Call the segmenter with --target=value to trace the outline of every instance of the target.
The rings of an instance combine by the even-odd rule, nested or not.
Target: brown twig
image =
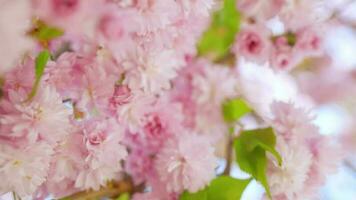
[[[132,193],[137,190],[136,189],[133,184],[131,179],[124,179],[124,180],[114,183],[110,183],[105,187],[104,187],[97,191],[91,191],[93,190],[87,191],[79,192],[64,198],[61,200],[94,200],[98,199],[102,197],[117,197],[121,194],[126,193]]]
[[[223,173],[225,175],[229,175],[230,173],[232,162],[233,145],[233,135],[234,134],[230,133],[228,135],[228,142],[226,146],[226,166]]]

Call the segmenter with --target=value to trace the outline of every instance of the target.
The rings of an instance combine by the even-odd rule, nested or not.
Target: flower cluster
[[[306,58],[324,55],[323,38],[330,22],[324,11],[320,14],[312,11],[319,6],[320,2],[303,0],[297,2],[286,0],[261,1],[239,0],[235,8],[241,11],[241,29],[236,35],[230,51],[236,61],[231,67],[224,63],[216,63],[198,56],[196,45],[211,21],[212,13],[221,6],[221,2],[210,0],[93,0],[89,2],[82,0],[20,0],[16,1],[0,0],[0,62],[1,86],[0,115],[0,180],[0,193],[13,192],[22,198],[33,199],[43,199],[48,196],[61,198],[83,191],[97,191],[129,177],[134,193],[132,198],[136,200],[175,200],[184,192],[195,193],[207,187],[217,176],[218,158],[226,155],[224,149],[233,126],[237,137],[238,131],[248,127],[257,128],[268,126],[274,127],[277,140],[276,148],[282,158],[282,166],[278,165],[273,158],[269,159],[267,174],[272,196],[278,199],[310,199],[325,181],[325,176],[335,170],[338,162],[334,158],[342,158],[338,150],[331,148],[333,140],[320,135],[317,126],[312,123],[313,118],[305,111],[315,104],[312,98],[302,92],[293,76],[285,72],[295,67]],[[228,122],[221,109],[225,101],[236,98],[244,99],[254,112],[239,122]],[[52,55],[41,73],[38,67],[39,59],[37,55],[45,49]],[[306,15],[300,16],[301,11]]]

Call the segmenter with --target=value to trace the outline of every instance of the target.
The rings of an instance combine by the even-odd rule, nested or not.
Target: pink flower
[[[303,108],[296,107],[293,103],[288,103],[275,101],[271,105],[271,109],[273,116],[272,123],[280,135],[287,141],[292,140],[292,141],[296,139],[300,141],[301,139],[303,140],[307,137],[312,137],[319,134],[318,127],[311,122],[316,118],[309,111]]]
[[[69,15],[73,13],[78,9],[80,4],[80,0],[52,0],[51,6],[52,6],[54,11],[60,16],[65,16]]]
[[[125,163],[125,169],[132,177],[135,184],[138,185],[144,182],[150,177],[151,177],[154,172],[153,157],[145,152],[145,150],[138,148],[137,149],[133,149],[128,156]]]
[[[308,179],[308,175],[312,162],[312,155],[306,145],[300,144],[294,141],[291,143],[286,142],[283,138],[277,137],[277,151],[281,153],[282,159],[282,166],[278,166],[277,162],[270,163],[268,175],[268,181],[271,188],[271,192],[273,196],[284,196],[288,199],[299,199],[297,198],[306,186],[306,180]]]
[[[118,179],[118,174],[122,169],[120,162],[127,157],[127,153],[126,149],[121,143],[123,135],[122,130],[114,119],[109,119],[107,120],[88,121],[84,125],[83,132],[86,149],[86,153],[84,159],[84,168],[79,173],[74,186],[82,190],[89,189],[99,190],[100,186],[105,186],[108,180]]]
[[[171,88],[171,84],[170,81],[177,76],[177,70],[182,67],[183,63],[172,50],[152,51],[149,49],[146,50],[142,49],[138,49],[135,56],[134,56],[131,64],[134,65],[127,69],[129,70],[125,77],[124,83],[128,85],[131,89],[142,89],[148,93],[158,93],[163,90],[167,90]]]
[[[137,92],[132,94],[132,98],[129,103],[124,104],[117,109],[116,113],[117,117],[120,122],[120,123],[124,124],[131,133],[136,133],[142,129],[144,113],[146,113],[149,107],[154,103],[155,99],[152,95],[146,95],[141,92]]]
[[[83,89],[82,79],[85,67],[83,66],[89,65],[91,61],[86,57],[85,57],[79,53],[69,52],[65,52],[57,59],[55,63],[50,63],[46,70],[46,74],[44,74],[44,79],[48,80],[48,83],[54,86],[61,95],[65,98],[69,98],[75,100],[79,98],[81,93]]]
[[[306,181],[307,186],[304,194],[307,196],[315,196],[315,192],[324,184],[328,176],[336,172],[339,166],[345,155],[341,149],[341,145],[337,144],[334,138],[325,136],[318,135],[313,138],[309,138],[307,141],[307,145],[308,145],[312,155],[312,163],[311,168],[308,175],[308,179]]]
[[[137,22],[138,14],[132,10],[125,9],[119,10],[115,7],[116,8],[109,8],[103,16],[100,17],[97,27],[97,37],[100,44],[104,47],[108,48],[112,54],[116,59],[120,60],[124,58],[135,50],[136,42],[133,36],[137,31],[138,27]]]
[[[295,64],[297,64],[293,54],[290,50],[276,50],[272,53],[271,60],[271,64],[273,68],[277,70],[286,71],[290,70],[294,67],[297,65]]]
[[[175,138],[168,141],[162,150],[157,156],[156,167],[161,180],[167,184],[167,190],[173,192],[181,192],[186,189],[191,192],[196,192],[208,184],[215,176],[216,158],[214,155],[214,149],[209,142],[204,136],[194,134],[184,133]]]
[[[122,105],[129,103],[132,98],[131,91],[128,87],[127,85],[116,85],[114,91],[113,95],[110,99],[110,105],[114,108],[115,108]]]
[[[83,142],[83,135],[73,130],[73,132],[69,135],[66,138],[55,150],[56,151],[52,158],[48,177],[45,186],[46,190],[56,198],[61,198],[71,194],[80,190],[74,186],[79,173],[83,168],[83,155],[85,155],[86,150],[85,145]]]
[[[106,112],[109,106],[109,99],[114,91],[115,83],[118,79],[117,75],[109,72],[103,67],[99,65],[100,64],[95,62],[91,64],[93,65],[86,66],[85,70],[85,74],[83,78],[83,82],[84,90],[78,102],[78,105],[82,110],[87,112],[87,114],[93,114],[94,111],[101,112]]]
[[[278,14],[283,7],[285,3],[286,0],[274,0],[268,1],[262,0],[264,1],[256,0],[240,0],[238,1],[237,2],[237,8],[249,17],[251,17],[260,21],[265,21],[269,19]]]
[[[95,26],[98,19],[99,14],[101,14],[104,9],[103,4],[101,4],[101,0],[94,0],[90,3],[86,3],[80,0],[50,0],[46,1],[36,0],[32,0],[34,14],[52,25],[58,26],[62,28],[67,32],[79,34],[83,34],[92,37],[94,34]]]
[[[298,63],[300,58],[300,56],[296,50],[289,44],[288,43],[287,38],[283,36],[279,37],[278,36],[274,42],[274,48],[270,51],[272,51],[270,57],[272,68],[276,69],[278,71],[286,71],[290,70],[295,67]]]
[[[3,90],[6,91],[12,90],[14,91],[18,91],[22,90],[28,93],[31,91],[35,77],[34,68],[34,64],[35,62],[33,58],[29,57],[30,58],[26,59],[24,63],[17,66],[12,70],[7,73],[6,72],[5,81],[6,79]]]
[[[15,148],[4,144],[0,144],[0,176],[1,180],[0,187],[0,193],[11,191],[16,192],[20,197],[25,198],[25,197],[30,198],[39,187],[43,183],[47,180],[46,179],[50,164],[51,156],[53,153],[52,147],[44,142],[39,142],[22,147],[24,148]]]
[[[194,100],[200,105],[208,107],[212,107],[216,106],[220,108],[221,105],[224,100],[236,96],[237,92],[236,93],[237,87],[237,77],[234,76],[229,69],[222,66],[212,66],[207,63],[206,66],[204,66],[202,74],[196,74],[193,78],[193,84],[192,82],[194,88],[193,95]]]
[[[193,1],[187,0],[179,0],[178,2],[181,6],[183,10],[183,12],[186,16],[193,15],[209,16],[211,10],[214,4],[214,1],[212,0],[197,0]]]
[[[327,5],[331,2],[319,1],[321,0],[314,1],[302,0],[297,1],[286,1],[285,5],[279,14],[279,16],[285,25],[286,29],[294,32],[300,29],[309,25],[313,25],[314,26],[319,27],[319,23],[323,23],[331,18],[330,14],[332,14],[327,10],[333,7],[332,5]],[[302,10],[302,15],[301,13]]]
[[[164,99],[162,98],[153,104],[149,105],[151,107],[143,110],[141,118],[141,129],[136,132],[129,133],[126,141],[129,146],[134,149],[139,149],[144,148],[146,153],[150,155],[155,155],[162,147],[166,141],[174,135],[182,132],[183,126],[182,127],[183,116],[181,108],[179,104],[169,102],[168,99]],[[172,113],[176,113],[173,116]]]
[[[239,78],[239,90],[246,99],[255,110],[257,112],[262,116],[271,116],[270,106],[273,101],[294,101],[299,105],[310,106],[312,105],[305,96],[301,95],[295,82],[295,81],[291,75],[287,73],[277,73],[273,70],[266,64],[262,66],[249,62],[244,61],[246,60],[240,59],[237,67]]]
[[[169,25],[174,22],[178,12],[178,7],[176,1],[170,1],[158,0],[154,1],[146,0],[136,0],[133,6],[138,14],[139,16],[138,21],[139,29],[138,33],[143,35],[144,34],[166,28]]]
[[[328,138],[319,134],[319,130],[312,122],[313,117],[303,109],[297,107],[290,103],[276,102],[272,104],[272,111],[274,114],[274,118],[272,122],[277,132],[277,149],[281,154],[283,159],[283,163],[281,167],[277,166],[270,168],[270,181],[272,193],[277,196],[284,196],[288,199],[295,199],[315,197],[316,190],[323,185],[327,175],[336,171],[339,161],[343,157],[339,148]]]
[[[77,109],[80,109],[85,115],[85,117],[99,113],[104,113],[108,112],[110,104],[109,98],[111,97],[114,91],[115,85],[120,76],[120,69],[116,66],[111,58],[101,57],[101,55],[93,55],[90,53],[65,53],[60,56],[55,64],[50,65],[45,76],[46,81],[55,86],[66,99],[70,99]]]
[[[244,28],[237,36],[234,48],[234,52],[237,56],[241,56],[244,57],[249,60],[259,63],[264,63],[269,57],[269,53],[271,49],[271,43],[269,40],[269,38],[271,34],[267,29],[267,28],[260,26],[250,26],[245,28]]]
[[[36,96],[29,102],[23,102],[26,97],[23,97],[22,101],[18,102],[13,102],[16,109],[15,113],[7,113],[1,117],[1,123],[5,126],[11,127],[10,132],[6,134],[11,137],[20,137],[25,136],[32,144],[38,140],[44,140],[53,143],[59,142],[61,140],[67,135],[71,125],[69,121],[71,113],[71,110],[66,107],[62,102],[62,100],[53,87],[48,86],[44,86],[38,89]]]
[[[316,30],[312,27],[307,27],[303,29],[302,29],[297,32],[296,39],[297,40],[296,45],[297,51],[299,51],[301,55],[308,57],[309,56],[321,56],[323,52],[323,38],[321,33],[323,30],[322,26],[320,29]]]

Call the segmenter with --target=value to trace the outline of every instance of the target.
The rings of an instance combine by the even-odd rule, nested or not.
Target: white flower
[[[148,93],[158,93],[163,90],[167,90],[171,88],[171,84],[170,81],[177,76],[177,70],[181,67],[183,63],[177,56],[173,50],[164,50],[160,52],[143,52],[139,50],[135,61],[136,67],[129,72],[126,76],[124,83],[127,83],[131,89],[142,89]]]
[[[119,143],[122,141],[123,131],[116,122],[116,120],[111,119],[109,120],[97,121],[89,122],[87,126],[83,130],[86,145],[88,153],[84,160],[84,168],[80,170],[79,174],[75,182],[75,187],[84,190],[90,189],[99,190],[101,186],[105,186],[106,182],[114,179],[118,177],[118,173],[122,170],[121,161],[127,157],[127,153],[126,148]]]
[[[283,162],[281,168],[277,163],[273,163],[270,170],[268,174],[268,180],[271,190],[272,195],[278,195],[283,194],[289,199],[294,199],[301,192],[305,185],[305,181],[307,180],[309,171],[312,163],[312,155],[306,146],[303,146],[303,144],[295,143],[287,143],[281,138],[277,138],[277,151],[281,154]]]
[[[19,136],[26,135],[30,142],[36,142],[40,135],[44,139],[50,142],[57,142],[67,135],[69,130],[70,126],[69,118],[71,114],[71,110],[64,105],[61,98],[54,88],[48,86],[39,89],[37,94],[30,103],[24,102],[19,103],[15,105],[17,112],[11,114],[3,115],[1,119],[1,124],[12,126],[10,134],[14,136]]]
[[[274,100],[280,101],[284,101],[286,102],[291,101],[295,102],[297,106],[301,105],[308,108],[312,105],[309,98],[302,94],[298,90],[295,80],[287,73],[276,73],[270,68],[268,64],[262,66],[254,63],[248,62],[240,58],[237,70],[239,75],[239,89],[243,95],[254,108],[254,110],[264,117],[271,117],[270,105]]]
[[[184,133],[180,135],[175,140],[173,139],[168,141],[162,151],[157,155],[156,166],[162,181],[164,181],[167,185],[167,190],[173,192],[181,192],[185,189],[191,192],[196,192],[208,184],[215,176],[215,168],[217,165],[217,160],[214,154],[214,149],[206,137],[202,135]]]
[[[198,15],[205,16],[203,17],[209,16],[210,12],[214,5],[214,0],[179,0],[178,2],[180,3],[183,9],[185,15],[187,15],[187,16],[193,13]]]
[[[145,95],[141,92],[136,92],[138,93],[133,94],[132,99],[127,103],[119,107],[117,111],[118,117],[120,122],[127,125],[128,129],[133,133],[136,133],[140,128],[143,124],[143,119],[145,111],[146,111],[153,102],[154,98],[150,95]]]
[[[285,140],[298,139],[298,138],[302,140],[306,139],[306,137],[312,137],[319,134],[318,127],[312,123],[315,117],[306,109],[301,108],[297,107],[292,103],[288,103],[275,101],[271,105],[271,109],[273,116],[272,121],[273,125],[280,135],[284,137]]]
[[[199,104],[205,104],[209,106],[218,106],[219,110],[222,102],[226,99],[232,97],[236,95],[237,79],[238,78],[234,77],[229,69],[223,66],[205,66],[203,75],[197,75],[193,77],[194,94],[193,94]]]
[[[43,182],[45,182],[47,174],[49,169],[51,156],[53,152],[52,148],[47,144],[42,142],[30,145],[29,145],[24,148],[16,148],[6,145],[0,145],[0,193],[6,192],[13,191],[21,197],[31,196]]]

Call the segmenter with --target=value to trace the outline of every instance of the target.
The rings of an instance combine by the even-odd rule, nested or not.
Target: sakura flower
[[[184,133],[175,138],[168,141],[162,150],[157,156],[156,167],[161,180],[167,184],[167,190],[173,192],[181,192],[186,189],[191,192],[196,192],[208,184],[215,176],[216,158],[214,155],[214,150],[208,140],[203,136],[194,134]]]
[[[170,81],[177,76],[177,71],[183,64],[181,60],[177,58],[173,50],[164,50],[160,52],[156,52],[152,51],[150,52],[138,50],[137,55],[134,59],[136,59],[133,64],[138,66],[137,68],[131,69],[125,78],[124,83],[127,83],[131,89],[142,89],[146,92],[153,93],[157,93],[171,88]]]
[[[310,24],[314,24],[323,22],[331,17],[329,12],[327,12],[328,3],[327,1],[319,0],[312,1],[304,0],[294,1],[288,0],[280,11],[279,15],[284,23],[287,29],[293,31],[299,30],[299,29],[304,27]],[[301,16],[300,10],[303,10],[303,14]]]
[[[136,148],[138,149],[133,149],[128,156],[125,163],[125,169],[133,178],[134,184],[138,185],[144,182],[154,173],[153,170],[154,163],[153,162],[153,157],[143,150],[144,149]]]
[[[198,0],[194,1],[184,0],[179,0],[178,3],[182,6],[184,14],[186,15],[195,14],[204,16],[208,16],[209,14],[209,12],[212,8],[214,4],[214,1],[212,0]]]
[[[283,161],[281,166],[276,163],[274,157],[268,154],[267,179],[274,199],[285,200],[316,199],[317,190],[326,181],[326,176],[334,172],[343,156],[334,140],[319,134],[318,127],[313,124],[314,116],[309,109],[314,103],[309,96],[300,91],[293,77],[305,68],[288,73],[306,58],[323,56],[324,50],[324,35],[335,21],[328,18],[339,18],[338,13],[331,15],[334,6],[320,0],[239,0],[234,2],[240,15],[240,31],[233,37],[236,41],[229,47],[238,64],[234,67],[222,61],[219,65],[205,59],[199,59],[197,44],[211,22],[210,12],[221,6],[223,1],[204,0],[56,0],[0,0],[0,152],[0,194],[13,191],[25,199],[65,198],[77,192],[87,195],[105,193],[109,181],[119,185],[128,177],[134,183],[132,198],[136,200],[178,200],[184,190],[193,193],[207,187],[216,174],[217,155],[225,154],[229,124],[224,121],[221,106],[227,99],[240,97],[245,99],[254,111],[253,115],[242,118],[239,124],[231,124],[237,131],[269,126],[273,128],[277,139],[276,147]],[[34,58],[45,46],[51,54],[34,96],[29,98],[38,70],[37,64],[40,60]],[[39,29],[39,44],[35,47],[26,35],[32,19],[46,23],[48,29]],[[214,29],[232,25],[224,19],[234,11],[230,7],[214,15]],[[347,80],[342,76],[337,85],[353,85],[355,76],[350,72]],[[65,34],[58,37],[50,27],[62,29]],[[343,103],[345,96],[333,93]],[[51,38],[49,42],[42,41],[41,36]],[[306,70],[310,73],[317,72],[319,68]],[[137,194],[136,187],[145,189]]]
[[[153,153],[157,153],[159,149],[161,149],[166,140],[173,136],[173,135],[182,131],[182,127],[181,122],[182,124],[183,117],[181,109],[179,105],[170,103],[163,100],[156,103],[145,115],[143,119],[143,128],[142,133],[145,140],[146,151]],[[176,114],[172,115],[172,112]],[[168,108],[170,108],[168,112]]]
[[[69,52],[65,52],[59,56],[55,63],[50,63],[46,70],[46,74],[44,74],[44,79],[46,79],[49,84],[53,85],[56,89],[63,97],[75,100],[79,98],[83,89],[82,79],[84,71],[85,66],[90,64],[91,60],[84,56],[80,53]]]
[[[296,106],[292,103],[278,102],[273,102],[271,105],[271,109],[273,116],[272,122],[275,128],[284,139],[287,140],[300,139],[308,137],[312,137],[318,134],[318,130],[317,126],[312,123],[315,117],[307,110]]]
[[[276,171],[272,171],[272,173],[270,181],[277,185],[275,189],[277,196],[284,196],[289,199],[295,199],[315,197],[315,193],[320,186],[324,183],[326,175],[334,172],[337,167],[337,160],[343,157],[341,152],[337,145],[333,144],[330,139],[320,135],[318,128],[312,123],[313,117],[305,110],[289,103],[276,102],[272,104],[272,111],[274,114],[274,118],[272,122],[276,129],[278,135],[277,140],[277,149],[280,148],[279,152],[282,154],[283,160],[283,164],[287,166],[291,163],[290,168],[291,172],[287,172],[279,173],[278,178],[273,175]],[[290,184],[284,183],[284,181],[290,181]],[[287,160],[289,159],[296,159],[295,161]],[[298,172],[292,170],[304,170]],[[283,165],[280,169],[284,170]],[[289,154],[290,158],[286,158]],[[284,178],[281,180],[282,174]],[[291,177],[292,173],[295,177]],[[288,188],[283,187],[288,185]],[[282,183],[281,186],[277,184]]]
[[[269,58],[269,54],[271,47],[271,42],[269,41],[269,37],[271,34],[268,29],[264,27],[261,25],[257,26],[252,26],[244,28],[238,35],[236,39],[236,43],[234,47],[234,52],[237,56],[241,56],[246,58],[248,60],[256,62],[260,64],[264,63]]]
[[[271,62],[272,68],[276,69],[278,71],[286,71],[290,70],[298,64],[298,61],[292,49],[290,48],[286,49],[275,49],[272,51],[271,58]]]
[[[302,29],[297,32],[297,40],[296,45],[297,51],[301,51],[301,54],[305,56],[318,56],[322,55],[323,35],[322,37],[324,31],[322,30],[326,28],[321,27],[316,30],[310,27],[305,27],[307,28]]]
[[[309,187],[305,187],[304,191],[303,196],[308,197],[315,198],[317,197],[316,192],[325,182],[329,175],[335,173],[340,165],[341,161],[344,157],[344,153],[339,145],[330,137],[319,135],[308,139],[307,144],[309,148],[312,155],[312,164],[310,170],[308,174],[308,178],[306,181],[306,185]]]
[[[269,19],[278,14],[283,7],[285,3],[286,0],[274,0],[270,1],[262,0],[263,1],[255,0],[239,0],[241,1],[237,1],[237,5],[238,9],[242,11],[243,13],[249,17],[255,18],[256,19],[260,21],[264,21]]]
[[[46,190],[50,193],[56,198],[60,198],[73,193],[80,189],[74,187],[75,182],[77,177],[79,173],[83,168],[83,152],[85,152],[85,146],[83,142],[83,136],[74,129],[57,147],[55,150],[56,151],[52,158],[48,177],[45,186]]]
[[[109,105],[108,97],[109,99],[114,91],[115,83],[118,79],[116,75],[108,72],[104,67],[100,67],[97,63],[93,62],[91,66],[86,66],[85,74],[83,78],[83,82],[84,90],[80,100],[78,101],[78,105],[80,105],[83,110],[89,113],[95,112],[95,110],[99,111],[105,111]]]
[[[271,116],[270,107],[271,103],[276,100],[281,101],[291,101],[295,102],[297,106],[302,106],[308,108],[310,108],[313,104],[308,97],[302,94],[298,89],[295,81],[289,74],[285,73],[277,73],[270,68],[267,64],[260,66],[242,59],[241,59],[238,66],[239,82],[239,88],[242,94],[249,102],[255,109],[258,112],[263,116]]]
[[[49,84],[54,85],[65,99],[70,99],[75,104],[76,108],[84,112],[85,116],[94,115],[97,113],[103,113],[109,111],[109,98],[113,95],[115,84],[118,80],[120,76],[120,71],[115,65],[112,58],[107,58],[103,56],[90,53],[79,53],[63,53],[58,59],[56,63],[50,65],[45,78]]]
[[[308,149],[307,146],[296,143],[289,143],[285,142],[283,138],[277,138],[277,150],[281,153],[282,159],[282,166],[280,166],[276,163],[271,164],[269,168],[269,174],[268,181],[271,188],[271,192],[273,196],[279,196],[284,195],[289,199],[297,199],[298,195],[302,192],[305,186],[308,175],[312,162],[312,155]]]
[[[132,99],[127,103],[119,107],[116,114],[119,121],[127,126],[128,130],[133,133],[137,133],[141,128],[143,124],[143,114],[145,113],[149,106],[151,106],[155,100],[153,96],[147,95],[145,95],[141,92],[137,92],[132,95]]]
[[[163,97],[153,104],[148,108],[143,111],[141,119],[142,127],[136,134],[129,134],[130,138],[129,136],[127,139],[128,144],[131,148],[138,149],[144,148],[146,153],[150,155],[154,155],[157,154],[168,139],[173,137],[176,134],[182,132],[183,128],[182,123],[183,119],[183,115],[182,110],[180,104],[174,103],[169,102],[169,100]],[[174,115],[171,114],[174,113]]]
[[[28,93],[29,93],[33,86],[34,78],[35,80],[34,68],[34,64],[35,60],[30,57],[24,61],[24,63],[18,65],[12,70],[7,73],[5,77],[6,81],[5,81],[3,90],[6,91],[12,90],[14,91],[18,91],[22,90]]]
[[[119,60],[125,58],[130,52],[134,51],[136,43],[135,42],[133,36],[136,32],[138,28],[137,25],[137,14],[131,10],[126,10],[108,9],[106,14],[102,16],[99,20],[97,29],[98,35],[98,40],[100,44],[104,47],[108,48],[115,58]]]
[[[114,119],[107,119],[109,120],[89,121],[87,122],[83,130],[85,143],[87,150],[86,155],[84,159],[85,163],[84,168],[79,173],[74,186],[83,190],[90,189],[98,190],[101,186],[105,186],[108,180],[118,179],[118,173],[122,170],[120,162],[127,157],[127,153],[126,148],[120,144],[123,136],[122,131]]]
[[[104,10],[99,0],[94,0],[89,4],[84,2],[80,0],[50,0],[46,1],[36,0],[32,1],[33,6],[33,10],[36,15],[42,19],[46,20],[47,23],[63,28],[66,32],[77,33],[85,33],[86,36],[93,37],[95,29],[99,14]]]
[[[209,63],[203,70],[203,74],[197,74],[193,79],[193,83],[194,91],[193,96],[196,100],[198,104],[205,105],[209,104],[209,108],[212,105],[220,107],[223,101],[228,98],[232,98],[236,94],[237,82],[237,78],[231,73],[229,69],[222,66],[209,66]]]
[[[52,147],[44,142],[38,142],[38,143],[29,145],[23,148],[14,148],[14,147],[2,144],[0,146],[0,176],[1,180],[0,187],[0,193],[11,191],[13,191],[21,197],[31,197],[41,184],[45,182],[49,168],[50,164],[51,156],[53,153]]]
[[[138,21],[139,29],[138,34],[145,34],[149,32],[153,32],[158,30],[163,29],[170,24],[174,22],[176,16],[178,11],[176,1],[170,1],[158,0],[154,1],[146,0],[139,0],[135,2],[133,7],[138,11],[139,17]]]
[[[19,137],[24,136],[32,143],[38,140],[43,139],[51,143],[58,142],[66,136],[71,125],[69,121],[71,110],[66,107],[62,102],[62,100],[53,87],[45,86],[38,90],[36,95],[31,102],[15,102],[16,112],[7,114],[2,116],[1,123],[6,126],[11,126],[11,130],[9,136]]]
[[[127,85],[116,85],[114,91],[113,95],[110,99],[110,106],[114,107],[112,108],[114,109],[118,107],[119,106],[126,104],[130,102],[132,98],[131,91],[128,87]]]
[[[221,108],[219,107],[215,107],[214,109],[206,110],[199,110],[196,115],[194,119],[195,125],[194,129],[206,137],[211,143],[212,144],[217,144],[228,131],[228,128],[221,114]]]

